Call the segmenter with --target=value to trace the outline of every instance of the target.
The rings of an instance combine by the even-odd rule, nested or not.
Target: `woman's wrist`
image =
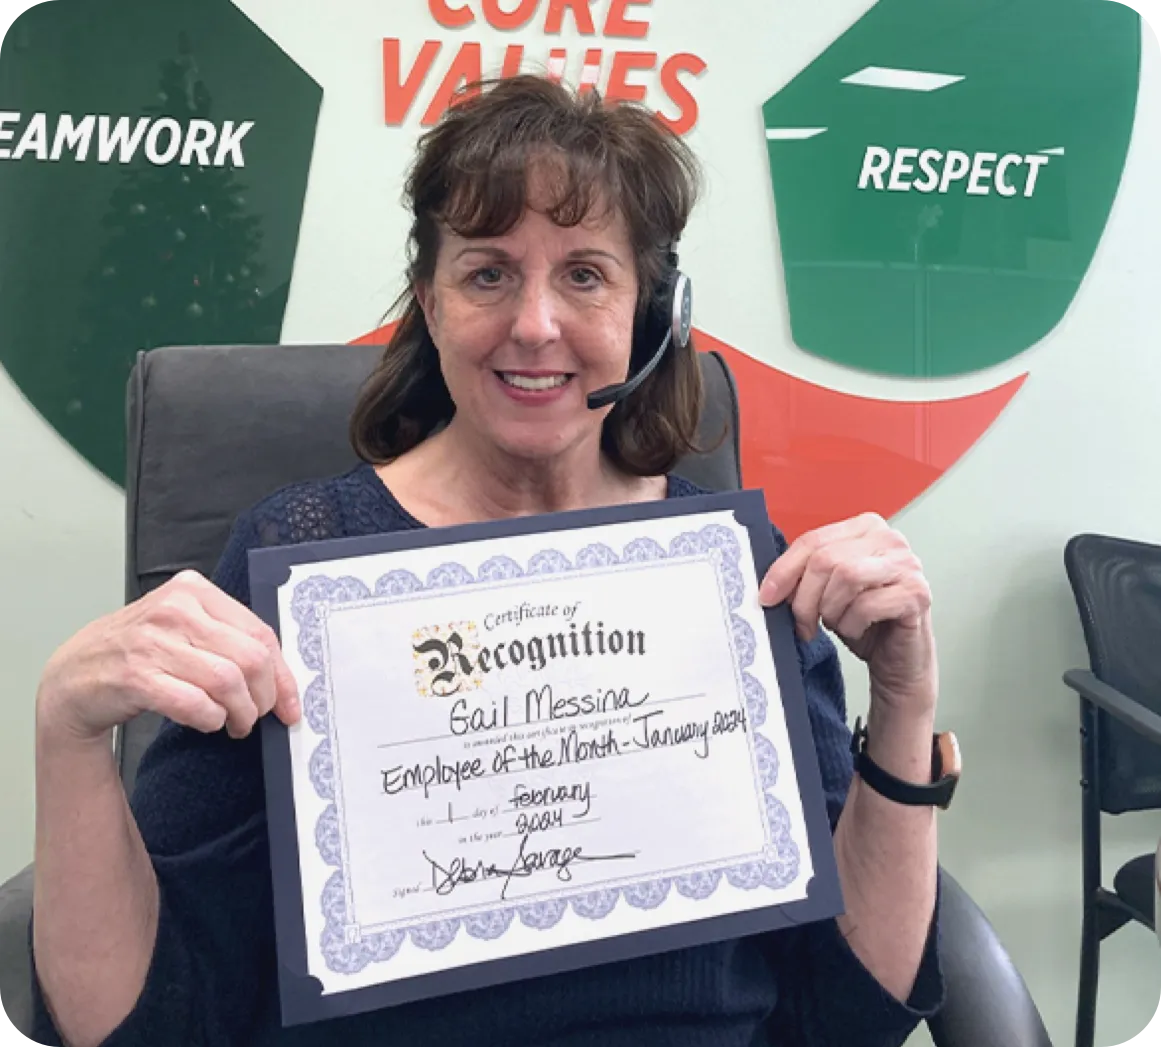
[[[88,731],[74,721],[67,713],[67,704],[44,692],[38,697],[35,715],[35,741],[37,760],[62,756],[69,758],[84,758],[92,754],[109,754],[113,747],[113,729]]]
[[[905,782],[920,785],[929,784],[931,780],[932,748],[935,720],[935,704],[902,707],[872,700],[867,720],[867,756],[882,770]]]

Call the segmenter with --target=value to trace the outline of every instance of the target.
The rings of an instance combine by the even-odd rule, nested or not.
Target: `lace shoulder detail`
[[[334,480],[302,482],[280,489],[259,502],[252,511],[254,529],[260,546],[265,547],[295,544],[303,542],[342,537],[341,513],[333,489]]]
[[[261,501],[251,511],[251,518],[258,545],[265,547],[422,528],[422,524],[409,515],[379,479],[372,466],[363,463],[343,474],[329,478],[297,483],[278,490]],[[669,498],[697,496],[708,492],[681,477],[670,475],[667,494]]]
[[[406,514],[382,484],[371,466],[362,463],[346,473],[328,478],[297,483],[278,490],[261,501],[251,511],[254,530],[260,546],[266,547],[373,534],[421,526]]]
[[[708,489],[704,489],[676,474],[669,474],[667,498],[694,497],[711,493]]]

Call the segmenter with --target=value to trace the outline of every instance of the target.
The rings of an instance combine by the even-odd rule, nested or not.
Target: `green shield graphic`
[[[1141,32],[1138,14],[1109,0],[883,0],[763,107],[793,337],[802,349],[851,367],[898,376],[944,376],[976,371],[1018,355],[1048,334],[1067,312],[1094,257],[1116,196],[1131,139],[1139,81]]]
[[[0,51],[0,304],[4,317],[0,362],[33,406],[79,453],[116,483],[123,479],[125,383],[138,350],[169,344],[278,342],[291,277],[322,91],[316,83],[228,0],[54,0],[31,9],[12,26]]]

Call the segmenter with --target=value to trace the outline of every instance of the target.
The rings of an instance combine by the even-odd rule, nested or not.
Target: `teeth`
[[[500,376],[505,383],[522,390],[529,391],[545,391],[563,386],[568,381],[568,375],[559,375],[540,377],[531,377],[500,372]]]

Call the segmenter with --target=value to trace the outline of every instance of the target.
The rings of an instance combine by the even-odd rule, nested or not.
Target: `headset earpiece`
[[[692,315],[692,288],[690,279],[679,270],[676,252],[667,252],[666,266],[658,286],[639,323],[635,325],[630,362],[630,377],[623,383],[606,387],[588,395],[587,402],[589,409],[598,410],[623,401],[639,388],[658,365],[669,348],[685,349],[690,343]]]
[[[635,366],[652,356],[667,336],[676,348],[683,349],[689,344],[692,324],[692,282],[678,267],[678,255],[670,250],[666,258],[666,265],[657,287],[640,322],[636,325],[632,358]]]

